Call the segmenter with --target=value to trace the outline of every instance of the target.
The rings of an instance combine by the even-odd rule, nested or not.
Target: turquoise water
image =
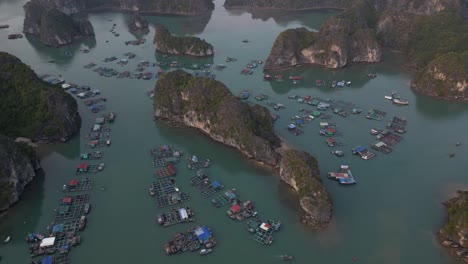
[[[316,67],[295,68],[282,74],[302,75],[305,81],[299,85],[263,81],[261,69],[255,69],[253,76],[241,76],[239,70],[253,59],[266,59],[274,39],[284,29],[304,26],[316,30],[332,12],[294,13],[227,11],[222,7],[222,1],[216,0],[216,10],[208,17],[145,17],[151,22],[151,31],[146,37],[148,42],[141,46],[125,46],[124,41],[134,39],[125,26],[131,17],[125,14],[111,13],[90,14],[90,19],[97,33],[96,40],[85,40],[59,49],[44,47],[34,37],[8,41],[5,35],[21,31],[24,1],[0,1],[0,24],[9,23],[11,28],[0,30],[0,49],[18,56],[39,74],[50,73],[60,74],[69,81],[99,89],[108,100],[106,109],[118,112],[117,121],[112,127],[112,146],[104,151],[105,172],[95,175],[95,189],[91,193],[92,209],[86,230],[82,233],[82,244],[70,253],[72,263],[126,263],[136,260],[140,263],[180,263],[184,261],[196,263],[238,263],[242,261],[261,263],[280,263],[278,255],[286,253],[294,255],[297,263],[354,263],[353,256],[361,263],[455,263],[446,251],[438,246],[435,233],[443,223],[446,213],[440,202],[448,198],[459,188],[466,188],[467,130],[468,105],[437,101],[414,93],[408,88],[412,73],[401,66],[406,61],[398,54],[386,52],[382,63],[354,65],[343,70],[331,71]],[[223,63],[228,66],[223,72],[212,71],[236,94],[245,89],[252,90],[253,95],[261,93],[269,95],[271,100],[285,104],[287,108],[278,112],[281,117],[276,124],[276,131],[288,145],[308,151],[319,159],[322,176],[343,164],[350,164],[358,184],[347,189],[324,178],[324,182],[334,201],[333,220],[328,229],[321,232],[313,232],[300,223],[295,198],[274,172],[250,162],[235,151],[213,142],[196,130],[170,127],[163,123],[153,122],[151,102],[144,93],[154,88],[155,81],[106,78],[82,67],[90,61],[120,69],[115,63],[102,63],[101,59],[114,55],[121,58],[123,53],[130,51],[138,56],[123,69],[134,70],[139,60],[156,61],[152,40],[156,24],[163,24],[176,34],[201,36],[215,46],[215,56],[211,59],[186,58],[178,61],[186,63]],[[253,200],[261,216],[283,221],[283,229],[275,235],[275,242],[270,246],[263,246],[252,240],[243,223],[234,222],[227,217],[224,209],[216,209],[187,183],[192,174],[180,163],[176,181],[181,190],[190,193],[191,199],[187,204],[196,211],[197,224],[210,225],[219,243],[211,255],[203,257],[188,253],[167,257],[161,246],[177,232],[187,229],[189,225],[177,225],[167,228],[157,227],[156,214],[161,211],[147,193],[147,187],[153,178],[149,148],[162,144],[172,144],[187,153],[211,157],[214,165],[207,172],[228,187],[236,187],[242,198]],[[0,222],[0,236],[12,235],[12,242],[0,245],[0,254],[4,263],[27,263],[29,259],[23,237],[30,231],[43,231],[51,220],[59,198],[63,196],[60,186],[75,177],[73,173],[95,116],[79,101],[83,122],[81,133],[66,144],[42,146],[40,152],[45,173],[29,185],[22,199]],[[286,98],[292,94],[316,96],[353,102],[364,110],[363,115],[344,118],[333,115],[332,121],[338,124],[344,135],[346,156],[340,160],[331,154],[322,137],[318,136],[318,119],[306,126],[304,135],[296,137],[285,130],[291,116],[299,114],[298,108],[313,109]],[[395,146],[392,153],[366,161],[350,155],[350,148],[360,144],[368,145],[374,142],[368,129],[385,125],[387,120],[395,115],[408,117],[409,125],[403,141]],[[315,79],[352,81],[352,85],[343,89],[319,88],[312,86]],[[364,114],[371,106],[387,112],[387,118],[381,122],[364,119]],[[393,91],[410,101],[409,107],[396,107],[383,98]],[[115,37],[109,32],[114,22],[120,37]],[[365,76],[369,72],[377,72],[378,78],[370,80]],[[236,63],[224,63],[226,56],[238,58]],[[64,55],[65,51],[73,51],[75,56],[69,58]],[[87,54],[79,53],[84,47],[92,50]],[[455,158],[448,159],[449,152],[456,152]],[[457,140],[466,144],[455,148]],[[251,43],[243,44],[242,39],[249,39]],[[250,102],[257,103],[252,96]]]

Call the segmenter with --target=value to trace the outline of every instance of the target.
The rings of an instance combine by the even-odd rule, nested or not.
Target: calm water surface
[[[141,46],[125,46],[124,41],[134,39],[125,26],[131,18],[124,14],[103,13],[89,15],[97,35],[95,40],[87,40],[59,49],[44,47],[34,38],[6,40],[8,34],[21,31],[23,18],[22,6],[26,1],[2,0],[0,4],[0,24],[9,23],[11,28],[0,30],[0,49],[18,56],[38,73],[54,73],[63,75],[68,81],[100,89],[108,100],[107,109],[118,112],[117,122],[112,126],[112,147],[104,150],[105,172],[95,175],[95,190],[91,192],[92,209],[86,230],[82,234],[82,244],[71,252],[72,263],[128,263],[135,260],[139,263],[221,263],[280,263],[279,254],[287,253],[296,256],[296,263],[455,263],[438,245],[434,234],[444,221],[445,211],[440,202],[453,195],[454,191],[467,186],[468,105],[441,102],[415,94],[409,89],[410,73],[401,67],[405,60],[398,54],[386,53],[382,64],[371,65],[356,65],[336,72],[316,67],[298,68],[283,74],[299,74],[306,80],[301,85],[263,82],[260,68],[251,76],[241,76],[238,71],[253,59],[266,59],[275,37],[286,28],[305,27],[316,30],[333,13],[325,12],[281,14],[268,12],[227,11],[222,7],[223,1],[216,0],[216,9],[210,16],[194,17],[146,17],[152,24],[148,42]],[[287,108],[278,113],[281,117],[276,124],[277,133],[290,145],[308,151],[319,159],[322,174],[335,170],[341,163],[350,165],[359,184],[346,189],[331,181],[323,179],[334,200],[333,220],[328,229],[318,233],[309,230],[300,224],[295,201],[288,188],[281,184],[277,174],[247,161],[235,151],[213,142],[195,130],[174,128],[152,121],[152,103],[144,94],[154,87],[155,81],[108,78],[101,77],[82,66],[93,61],[105,66],[101,59],[114,55],[121,58],[123,53],[130,51],[138,56],[122,69],[134,70],[139,60],[157,61],[151,41],[156,24],[163,24],[176,34],[201,36],[213,44],[216,50],[215,58],[178,60],[187,63],[223,63],[227,56],[238,58],[237,62],[229,63],[223,72],[215,72],[218,80],[222,81],[236,94],[245,89],[269,95],[271,100],[285,104]],[[281,220],[284,224],[271,246],[263,246],[252,240],[242,223],[234,222],[227,218],[224,209],[216,209],[187,183],[191,174],[181,163],[176,180],[182,190],[190,193],[191,199],[187,204],[197,212],[197,224],[210,225],[219,243],[214,253],[205,257],[187,253],[169,257],[165,256],[161,246],[176,233],[186,229],[186,224],[163,229],[156,225],[155,216],[160,211],[146,192],[152,177],[152,166],[148,152],[151,147],[163,144],[171,144],[191,154],[211,157],[214,163],[208,172],[215,179],[222,181],[225,186],[238,188],[242,198],[254,201],[262,217]],[[85,143],[84,138],[96,117],[79,101],[83,122],[81,133],[66,144],[42,147],[40,152],[45,173],[29,185],[22,199],[0,223],[0,236],[12,235],[12,242],[0,245],[0,254],[4,263],[28,263],[29,259],[23,237],[30,231],[44,231],[51,219],[59,198],[63,196],[60,186],[74,177],[73,171]],[[354,102],[365,111],[373,107],[387,112],[387,118],[380,122],[365,119],[363,114],[346,118],[334,116],[332,121],[339,125],[344,134],[346,157],[339,159],[333,156],[318,133],[317,121],[305,127],[305,135],[293,137],[285,128],[291,116],[298,114],[298,108],[306,107],[286,98],[291,94],[308,95]],[[350,149],[356,145],[374,143],[368,129],[375,127],[383,127],[388,119],[395,115],[408,117],[410,130],[389,156],[381,154],[370,162],[350,155]],[[319,88],[312,86],[315,79],[352,81],[352,85],[344,89]],[[411,102],[409,107],[396,107],[383,98],[392,91],[396,91]],[[115,37],[109,32],[114,22],[120,37]],[[364,75],[369,72],[377,72],[378,78],[371,80]],[[63,54],[70,50],[76,55],[70,58]],[[84,47],[92,51],[87,54],[79,53]],[[448,159],[449,152],[456,152],[456,158]],[[464,142],[465,146],[455,147],[455,141]],[[251,43],[243,44],[241,39],[249,39]],[[119,65],[108,63],[112,67],[120,69]],[[100,186],[106,186],[106,191],[100,191]]]

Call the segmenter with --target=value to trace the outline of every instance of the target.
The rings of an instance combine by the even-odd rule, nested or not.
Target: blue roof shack
[[[358,146],[352,150],[357,153],[365,151],[367,149],[363,146]]]
[[[221,183],[219,181],[215,181],[211,183],[211,186],[215,189],[222,187]]]
[[[302,119],[296,119],[295,121],[296,125],[303,125],[304,123]]]
[[[53,263],[53,259],[52,256],[47,256],[49,257],[46,257],[41,260],[41,264],[51,264]]]
[[[204,226],[197,228],[194,232],[201,244],[202,243],[208,243],[210,240],[212,236],[212,234],[208,227]]]

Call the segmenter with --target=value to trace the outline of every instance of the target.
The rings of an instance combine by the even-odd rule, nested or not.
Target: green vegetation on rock
[[[0,133],[12,137],[17,137],[21,136],[35,139],[56,140],[69,137],[79,129],[81,120],[77,112],[77,103],[70,95],[64,92],[58,87],[47,84],[37,77],[35,73],[25,64],[21,62],[18,58],[7,53],[0,52],[0,111],[2,114],[0,116]]]
[[[205,56],[213,56],[213,46],[202,39],[195,37],[190,37],[186,36],[182,37],[173,36],[164,26],[160,25],[156,29],[154,40],[155,47],[159,52],[177,55]]]

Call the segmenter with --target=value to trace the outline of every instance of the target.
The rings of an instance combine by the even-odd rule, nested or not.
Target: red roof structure
[[[176,174],[176,170],[174,166],[172,165],[174,164],[169,164],[168,167],[169,171],[173,174]]]
[[[70,197],[67,197],[63,198],[62,202],[65,203],[71,203],[72,202],[72,198]]]
[[[88,165],[83,163],[81,165],[80,163],[77,167],[77,169],[83,170],[87,170],[88,169]]]
[[[234,212],[232,213],[237,213],[241,211],[241,206],[239,204],[235,204],[231,206],[230,211]]]
[[[70,180],[69,184],[70,186],[74,186],[78,185],[78,180],[74,179],[72,180]]]

